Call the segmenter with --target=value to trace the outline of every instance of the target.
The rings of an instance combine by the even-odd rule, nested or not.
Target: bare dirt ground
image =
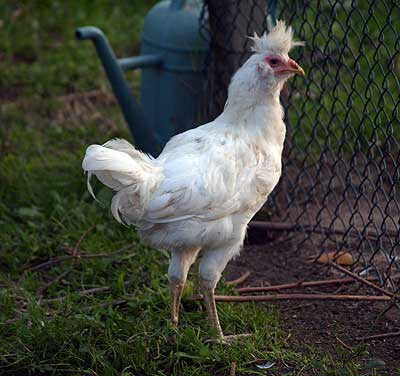
[[[384,303],[360,302],[304,301],[280,301],[266,304],[274,304],[279,311],[283,330],[290,334],[289,344],[295,350],[306,353],[310,346],[318,351],[327,352],[336,358],[350,355],[360,344],[369,343],[369,357],[365,362],[372,361],[384,362],[379,369],[379,375],[395,375],[400,367],[400,336],[378,340],[360,340],[360,338],[373,335],[400,331],[400,311],[396,306],[383,314],[386,307]],[[272,240],[250,232],[248,241],[240,256],[228,264],[225,273],[226,280],[234,280],[248,270],[252,275],[240,286],[263,286],[294,282],[301,280],[318,280],[345,277],[340,271],[310,262],[310,256],[315,256],[315,250],[305,243],[298,247],[299,237],[293,237],[286,240],[280,238]],[[289,292],[311,293],[373,294],[358,283],[353,283],[339,286],[310,288],[301,288]]]

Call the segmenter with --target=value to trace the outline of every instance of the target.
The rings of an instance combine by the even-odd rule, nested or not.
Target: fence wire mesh
[[[400,137],[399,110],[400,38],[399,34],[400,4],[394,0],[335,1],[331,0],[301,1],[280,0],[268,3],[264,0],[210,0],[205,3],[200,21],[203,35],[210,40],[210,54],[208,62],[208,90],[210,99],[206,112],[209,118],[213,118],[222,111],[228,84],[233,73],[249,57],[250,41],[247,36],[266,30],[268,13],[273,14],[277,5],[276,19],[284,19],[294,28],[297,38],[306,42],[306,47],[294,50],[291,54],[306,71],[306,78],[295,78],[284,88],[281,99],[286,111],[288,134],[284,153],[282,179],[267,203],[274,221],[294,223],[303,233],[298,248],[309,244],[316,251],[352,252],[354,270],[362,276],[378,276],[380,285],[394,292],[400,292],[398,276],[400,269]]]

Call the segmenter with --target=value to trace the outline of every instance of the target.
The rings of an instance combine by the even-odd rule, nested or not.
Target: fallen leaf
[[[340,265],[351,265],[353,264],[353,260],[352,255],[348,252],[343,251],[338,253],[334,251],[331,251],[327,253],[324,253],[319,257],[317,261],[322,264],[326,264],[332,261]]]

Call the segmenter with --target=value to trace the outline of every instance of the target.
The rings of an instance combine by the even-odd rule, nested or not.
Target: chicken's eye
[[[269,63],[270,63],[271,66],[275,66],[278,65],[279,61],[279,60],[274,58],[272,59],[271,59]]]

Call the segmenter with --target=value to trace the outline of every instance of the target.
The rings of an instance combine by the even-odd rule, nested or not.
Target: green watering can
[[[208,51],[208,42],[200,36],[199,29],[201,7],[198,2],[181,0],[167,0],[156,4],[146,16],[142,33],[142,40],[140,56],[117,59],[103,32],[99,29],[93,26],[77,28],[76,37],[81,40],[86,39],[92,39],[98,54],[137,146],[141,150],[154,156],[158,155],[167,141],[173,136],[201,123],[201,110],[204,103],[205,95],[206,77],[204,71],[205,61]],[[125,70],[142,68],[140,105],[138,104],[124,75]]]

